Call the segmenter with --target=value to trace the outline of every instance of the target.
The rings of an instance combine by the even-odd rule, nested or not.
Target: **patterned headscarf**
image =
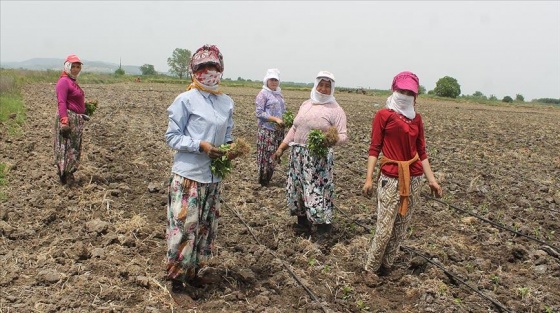
[[[223,56],[219,50],[215,45],[210,45],[206,44],[198,49],[192,57],[189,63],[189,72],[191,73],[192,83],[186,88],[189,90],[194,88],[214,94],[221,94],[222,92],[218,90],[219,86],[219,81],[223,72],[224,68]],[[203,73],[199,73],[199,70],[203,64],[212,64],[216,66],[220,77],[216,77],[214,73],[207,72]],[[216,85],[208,85],[204,83],[212,81]]]
[[[196,72],[202,64],[211,63],[217,66],[219,72],[224,72],[224,64],[223,57],[219,49],[214,45],[210,45],[206,44],[198,49],[191,58],[189,65],[189,70],[191,74]]]

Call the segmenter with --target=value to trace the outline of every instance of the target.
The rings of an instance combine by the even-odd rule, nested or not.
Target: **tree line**
[[[461,90],[459,82],[454,77],[446,76],[437,81],[434,89],[427,92],[425,86],[420,86],[419,94],[428,94],[448,98],[458,98],[456,97],[470,98],[478,100],[499,100],[496,96],[492,95],[488,96],[479,91],[477,91],[471,95],[461,95]],[[181,79],[189,79],[188,64],[192,55],[191,51],[187,49],[176,48],[173,52],[171,56],[166,60],[169,67],[169,72]],[[153,65],[149,64],[145,64],[140,67],[141,75],[156,75],[157,73]],[[560,99],[541,98],[539,99],[534,99],[533,101],[545,103],[560,104]],[[502,98],[501,102],[513,103],[515,99],[510,96],[506,96]],[[523,94],[516,94],[515,101],[520,102],[524,102],[525,100]],[[124,74],[124,71],[120,68],[114,73],[120,75]]]

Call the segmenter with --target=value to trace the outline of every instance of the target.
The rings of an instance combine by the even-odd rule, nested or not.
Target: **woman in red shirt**
[[[418,94],[419,80],[415,74],[404,71],[394,77],[392,85],[393,94],[387,99],[386,107],[376,113],[373,120],[366,179],[363,189],[364,195],[371,195],[373,191],[373,174],[380,152],[380,171],[376,181],[377,187],[378,211],[375,234],[368,253],[365,270],[385,275],[391,267],[396,257],[401,243],[405,238],[407,228],[414,210],[419,205],[422,174],[426,177],[432,191],[437,197],[441,197],[443,192],[432,172],[426,151],[423,122],[420,114],[415,112],[416,99]]]

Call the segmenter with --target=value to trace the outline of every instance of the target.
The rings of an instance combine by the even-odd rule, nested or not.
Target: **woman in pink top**
[[[333,213],[334,182],[333,181],[334,151],[333,146],[345,143],[347,139],[346,116],[344,111],[334,98],[335,80],[333,73],[322,71],[318,73],[309,99],[302,103],[290,129],[280,145],[274,155],[275,160],[279,161],[286,148],[291,147],[287,184],[287,204],[292,216],[297,216],[297,228],[302,230],[309,231],[312,225],[316,225],[317,232],[319,239],[324,238],[330,233],[332,227]],[[326,133],[329,128],[334,128],[338,138],[324,144],[328,147],[328,154],[324,157],[319,157],[311,154],[307,146],[308,135],[313,130],[320,130]]]
[[[85,94],[78,84],[76,80],[82,68],[82,61],[75,55],[69,55],[65,61],[63,70],[56,86],[56,92],[58,103],[58,107],[55,124],[54,155],[59,177],[62,184],[71,184],[75,181],[73,174],[78,168],[81,152],[82,135],[84,126],[85,100]]]
[[[387,275],[397,255],[401,242],[405,239],[407,228],[414,210],[419,206],[422,175],[426,177],[432,191],[437,197],[441,197],[443,192],[432,172],[426,151],[423,122],[420,114],[416,113],[415,106],[419,85],[419,78],[411,72],[401,72],[394,77],[392,85],[393,94],[387,99],[386,107],[378,111],[373,118],[371,141],[368,160],[366,179],[363,189],[364,195],[371,195],[373,191],[373,184],[377,183],[377,218],[375,234],[370,247],[365,267],[366,271],[376,272],[380,275]],[[380,153],[384,154],[380,159],[380,173],[375,182],[373,175],[375,166]]]

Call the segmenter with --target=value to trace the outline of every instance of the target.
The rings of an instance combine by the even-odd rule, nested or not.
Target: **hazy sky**
[[[205,43],[216,44],[223,53],[225,61],[224,78],[262,79],[267,68],[280,68],[282,81],[313,82],[316,74],[321,70],[333,71],[338,86],[389,89],[393,76],[403,70],[413,71],[419,76],[421,84],[431,91],[440,77],[451,76],[458,80],[463,94],[471,94],[477,91],[500,98],[522,94],[527,101],[536,98],[560,98],[560,1],[283,1],[0,1],[0,62],[24,61],[33,58],[62,58],[75,52],[82,60],[107,62],[128,65],[152,64],[160,72],[168,72],[167,59],[176,47],[193,51]]]

